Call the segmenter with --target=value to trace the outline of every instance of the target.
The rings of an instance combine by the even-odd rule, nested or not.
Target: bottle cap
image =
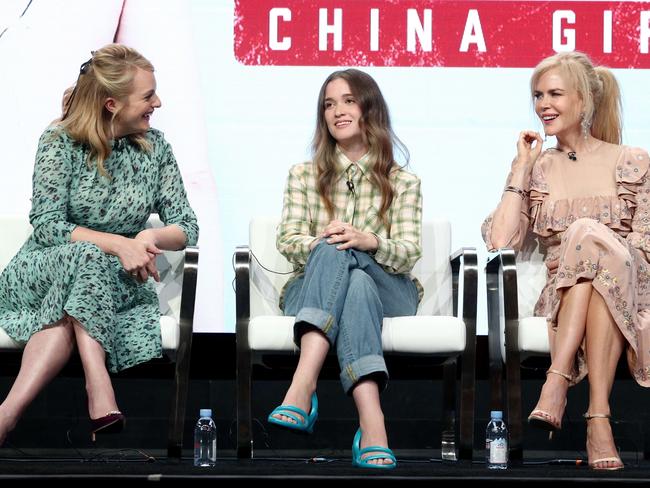
[[[492,419],[502,419],[503,417],[503,412],[501,411],[491,411],[490,414]]]
[[[200,409],[200,417],[211,417],[212,415],[212,410],[210,409]]]

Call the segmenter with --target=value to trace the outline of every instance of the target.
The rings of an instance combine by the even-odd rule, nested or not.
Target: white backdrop
[[[233,51],[234,2],[230,0],[153,1],[126,0],[125,6],[140,9],[132,18],[141,18],[145,26],[130,25],[132,45],[154,62],[163,108],[152,118],[152,125],[164,130],[175,150],[194,206],[200,207],[201,245],[200,285],[196,331],[235,331],[232,254],[236,245],[247,243],[247,224],[251,215],[280,215],[283,189],[289,166],[309,158],[309,147],[315,124],[316,97],[323,79],[338,66],[314,67],[244,66],[236,61]],[[453,247],[477,246],[481,269],[487,254],[480,235],[480,223],[498,202],[514,151],[518,132],[524,128],[542,129],[531,108],[528,81],[532,68],[362,68],[377,80],[390,107],[395,131],[411,153],[410,169],[422,178],[425,220],[441,215],[453,223]],[[73,18],[71,11],[88,16],[88,1],[34,0],[30,10],[44,4],[60,4],[60,10],[71,9],[55,19],[68,27],[45,30],[38,46],[17,51],[8,32],[0,38],[0,103],[4,110],[0,123],[2,177],[0,181],[0,209],[28,213],[32,165],[38,134],[58,113],[61,93],[76,77],[78,66],[89,57],[88,51],[109,42],[110,29],[92,46],[65,47],[60,38],[65,31],[66,45],[71,46],[76,37],[88,38],[96,29],[92,22]],[[614,70],[622,88],[624,108],[624,143],[650,148],[650,101],[647,96],[650,74],[647,70]],[[485,334],[485,282],[479,281],[479,333]],[[14,33],[20,28],[20,22],[13,22]],[[0,8],[0,27],[4,24]]]

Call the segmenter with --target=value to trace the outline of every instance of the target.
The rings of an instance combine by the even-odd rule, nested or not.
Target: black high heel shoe
[[[95,443],[97,434],[101,434],[118,433],[122,431],[126,422],[125,416],[119,411],[110,411],[105,416],[95,419],[90,418],[91,424],[91,439]]]

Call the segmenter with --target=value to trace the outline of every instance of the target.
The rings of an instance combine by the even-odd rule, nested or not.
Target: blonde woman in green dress
[[[198,236],[196,217],[188,202],[182,180],[170,146],[160,132],[150,127],[149,120],[155,109],[161,106],[151,63],[133,49],[117,44],[110,44],[94,52],[90,59],[82,64],[76,85],[67,102],[62,120],[44,131],[39,141],[33,177],[32,207],[29,216],[34,232],[0,276],[0,325],[11,338],[25,345],[19,374],[0,407],[0,445],[4,442],[26,408],[42,389],[65,365],[74,349],[78,349],[85,376],[92,435],[121,430],[126,421],[117,404],[109,374],[162,355],[158,300],[151,278],[159,280],[154,258],[163,250],[176,250],[196,243]],[[151,213],[158,213],[165,226],[158,229],[144,229]]]

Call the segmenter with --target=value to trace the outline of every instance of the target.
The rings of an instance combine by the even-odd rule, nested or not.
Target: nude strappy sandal
[[[609,470],[607,471],[621,470],[624,468],[624,464],[619,456],[611,456],[608,457],[597,459],[589,463],[589,468],[595,470]],[[604,418],[608,420],[612,417],[608,414],[591,413],[587,412],[583,416],[587,422],[592,419],[597,418]],[[607,467],[598,467],[597,465],[602,463],[606,463],[609,462],[613,462],[617,463],[613,466]],[[589,426],[586,427],[589,429]]]
[[[546,411],[538,408],[535,408],[528,417],[528,423],[532,426],[549,431],[549,439],[552,438],[552,435],[555,430],[561,430],[562,415],[559,419],[555,417]],[[572,380],[572,376],[555,369],[549,369],[546,373],[546,375],[551,374],[555,374],[560,376],[567,380],[570,384]],[[564,407],[566,407],[566,398],[565,403]]]

